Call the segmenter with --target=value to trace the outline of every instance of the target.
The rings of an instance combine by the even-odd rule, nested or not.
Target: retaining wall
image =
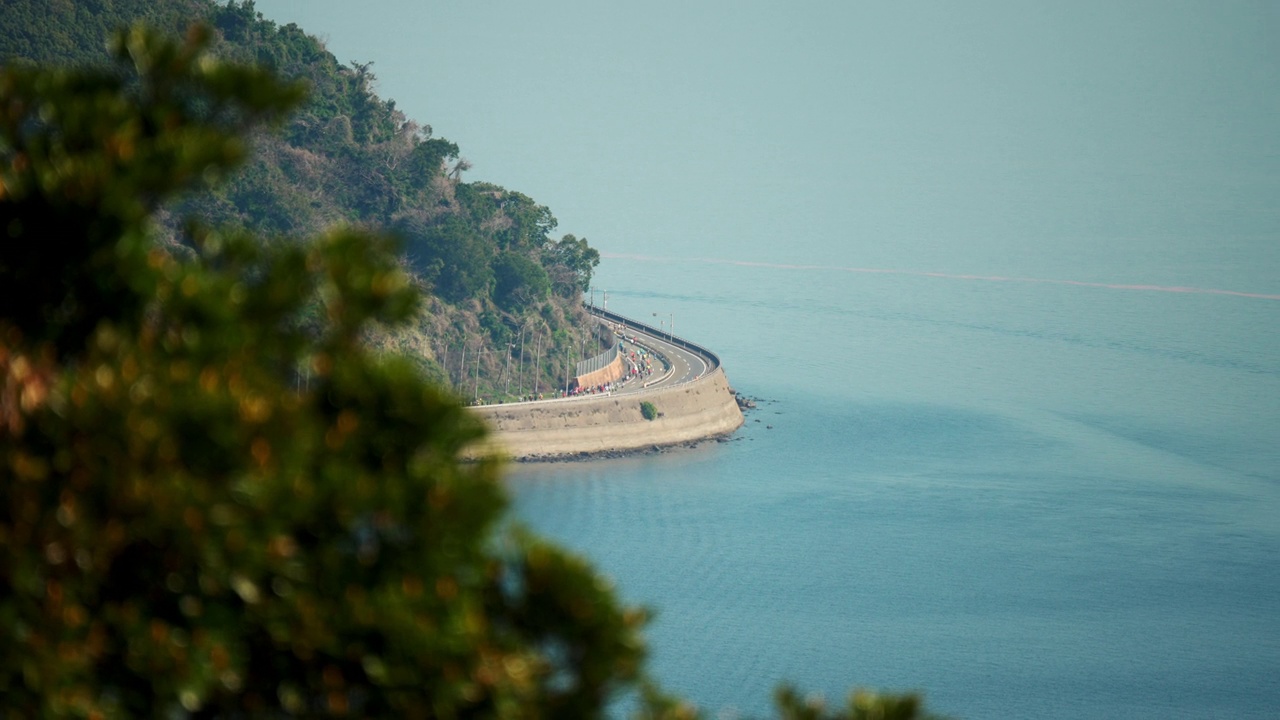
[[[594,371],[577,376],[572,383],[572,387],[591,387],[610,383],[623,378],[626,374],[626,368],[622,356],[615,354],[612,362]]]
[[[476,450],[476,454],[503,453],[515,458],[529,459],[641,449],[657,446],[673,445],[725,435],[737,429],[743,422],[743,417],[722,368],[717,369],[697,380],[676,386],[638,393],[609,396],[595,396],[549,401],[476,407],[472,409],[488,423],[492,432],[487,445]],[[651,422],[643,418],[640,405],[643,401],[652,402],[661,415]]]

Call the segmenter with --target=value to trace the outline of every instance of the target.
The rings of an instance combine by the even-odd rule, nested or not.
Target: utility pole
[[[510,376],[509,372],[510,360],[510,353],[514,348],[514,343],[508,343],[508,352],[506,353],[504,373],[505,382],[504,391],[505,394],[509,394]]]
[[[455,387],[459,392],[464,392],[465,380],[466,341],[464,339],[461,344],[461,361],[459,367],[459,378]]]
[[[475,379],[474,399],[474,403],[478,405],[478,379],[480,364],[480,360],[482,349],[478,348],[476,352]]]
[[[523,398],[524,382],[523,366],[524,356],[524,341],[525,331],[527,328],[522,326],[520,334],[520,356],[518,366],[518,374],[520,378],[519,383],[519,393]]]
[[[540,359],[542,339],[541,334],[539,332],[536,345],[534,366],[535,380],[535,386],[532,393],[537,396],[540,385]]]
[[[669,312],[669,321],[666,326],[666,332],[668,335],[669,342],[674,342],[673,326],[674,320],[674,314]],[[655,312],[651,315],[654,317],[659,317],[659,313]],[[663,324],[660,319],[660,332],[662,329]]]
[[[446,382],[451,382],[448,370],[448,347],[447,343],[442,343],[442,368]]]

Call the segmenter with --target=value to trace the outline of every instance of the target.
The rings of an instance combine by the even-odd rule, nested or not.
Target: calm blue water
[[[518,518],[592,558],[629,600],[657,610],[650,631],[653,668],[666,685],[714,711],[767,712],[773,687],[784,678],[837,699],[852,685],[924,690],[930,709],[960,717],[1276,717],[1280,703],[1280,300],[1178,292],[650,259],[606,258],[597,285],[609,289],[611,309],[641,317],[674,312],[676,331],[720,351],[734,386],[765,401],[731,443],[624,461],[517,468],[511,482]],[[1206,263],[1194,245],[1149,255],[1105,274],[1059,262],[1053,275],[1008,256],[940,269],[1110,284],[1193,285],[1266,294],[1280,294],[1273,244],[1260,242]]]
[[[732,443],[626,462],[517,468],[511,483],[518,517],[594,559],[628,600],[654,607],[652,666],[667,685],[708,707],[762,715],[780,678],[838,697],[852,685],[923,689],[932,708],[962,718],[1280,718],[1280,109],[1280,3],[1202,0],[894,2],[443,3],[258,0],[265,13],[325,35],[337,56],[374,61],[387,98],[458,145],[475,167],[466,177],[517,189],[554,210],[561,227],[603,250],[658,258],[605,257],[596,281],[616,311],[654,320],[674,314],[676,332],[715,348],[739,390],[767,399]],[[1158,290],[1182,287],[1237,291],[1271,298]],[[804,267],[698,262],[697,257]]]

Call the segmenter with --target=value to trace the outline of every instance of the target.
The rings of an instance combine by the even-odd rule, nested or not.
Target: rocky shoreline
[[[669,445],[655,445],[647,448],[615,449],[596,451],[584,451],[568,455],[530,455],[512,458],[514,462],[525,463],[566,463],[621,459],[643,456],[661,455],[684,450],[695,450],[709,443],[723,444],[734,441],[733,432],[725,435],[717,436],[698,441],[691,441]]]

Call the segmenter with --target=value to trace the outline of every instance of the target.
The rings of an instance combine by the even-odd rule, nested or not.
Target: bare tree
[[[462,173],[469,170],[473,167],[471,162],[464,158],[459,157],[450,172],[450,177],[455,181],[459,181]]]

